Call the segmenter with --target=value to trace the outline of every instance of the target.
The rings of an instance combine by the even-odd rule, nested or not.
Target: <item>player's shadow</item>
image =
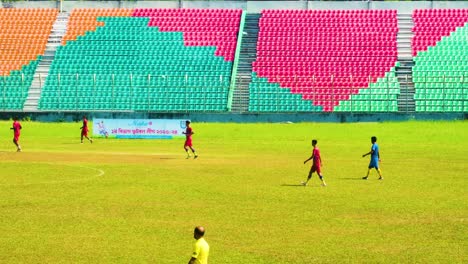
[[[286,187],[305,187],[301,184],[281,184],[281,186]]]

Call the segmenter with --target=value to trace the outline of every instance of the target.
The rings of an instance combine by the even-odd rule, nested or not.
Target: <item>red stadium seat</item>
[[[265,77],[271,82],[279,82],[281,86],[291,88],[291,92],[309,94],[310,90],[305,91],[298,87],[316,87],[313,93],[320,95],[327,94],[324,98],[320,97],[318,104],[329,110],[340,100],[345,100],[360,90],[352,87],[367,87],[369,83],[368,75],[372,75],[369,81],[376,81],[376,77],[383,77],[385,72],[394,66],[397,58],[396,37],[397,30],[396,10],[382,10],[378,11],[364,10],[263,10],[259,23],[260,29],[257,46],[257,58],[252,68],[260,77]],[[307,76],[313,77],[316,81],[296,81]],[[351,76],[355,76],[352,81],[343,81],[337,79]],[[329,76],[334,76],[337,81],[331,81]],[[305,96],[306,101],[316,97]],[[355,75],[366,76],[361,79]]]
[[[413,29],[414,35],[412,43],[412,52],[414,57],[419,51],[426,51],[428,46],[435,46],[437,42],[441,40],[443,36],[448,36],[451,32],[455,31],[457,27],[462,27],[468,20],[468,9],[417,9],[413,11],[414,27]]]

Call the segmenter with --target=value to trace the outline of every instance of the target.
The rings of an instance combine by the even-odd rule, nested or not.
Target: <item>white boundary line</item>
[[[14,184],[0,184],[0,186],[4,186],[8,187],[9,186],[13,187],[18,186],[30,186],[34,185],[51,184],[67,183],[72,182],[81,182],[88,181],[101,177],[105,175],[105,171],[101,169],[84,166],[79,165],[65,164],[59,164],[59,165],[77,168],[83,168],[93,170],[97,172],[97,174],[90,177],[79,179],[66,180],[58,181],[47,181],[34,183]],[[32,162],[35,163],[40,164],[57,165],[56,163],[40,162]]]

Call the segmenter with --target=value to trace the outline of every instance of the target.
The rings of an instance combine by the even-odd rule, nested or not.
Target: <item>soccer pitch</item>
[[[468,122],[411,122],[333,124],[329,123],[256,124],[193,123],[193,141],[200,158],[187,160],[183,147],[183,139],[167,140],[137,140],[95,139],[94,143],[80,144],[80,123],[50,123],[22,122],[23,129],[20,141],[24,152],[16,153],[12,141],[11,122],[0,122],[0,263],[74,263],[187,263],[192,251],[193,229],[197,224],[206,227],[206,239],[211,246],[209,263],[466,263],[468,259],[468,180]],[[306,178],[311,162],[304,166],[303,161],[311,155],[311,142],[314,138],[318,140],[323,162],[322,170],[328,186],[322,188],[315,173],[307,188],[299,185]],[[382,161],[380,165],[385,179],[379,182],[374,170],[367,181],[360,179],[366,174],[369,157],[360,157],[371,149],[370,136],[378,136]]]

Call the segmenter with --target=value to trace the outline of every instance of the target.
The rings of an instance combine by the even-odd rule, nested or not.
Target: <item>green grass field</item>
[[[21,142],[24,152],[16,153],[12,141],[11,122],[0,122],[0,263],[188,263],[192,249],[194,225],[203,225],[206,229],[206,239],[211,246],[209,263],[467,263],[468,259],[468,171],[468,122],[413,122],[340,124],[322,123],[278,124],[240,124],[194,123],[194,144],[200,155],[198,160],[186,160],[182,140],[134,140],[96,139],[94,144],[79,144],[80,123],[47,123],[23,122]],[[318,139],[324,165],[323,170],[328,187],[321,187],[315,175],[307,188],[298,184],[306,178],[310,163],[304,166],[303,161],[311,155],[311,138]],[[365,174],[369,160],[360,156],[369,151],[371,135],[376,135],[380,146],[384,181],[378,181],[374,171],[366,182],[360,178]]]

